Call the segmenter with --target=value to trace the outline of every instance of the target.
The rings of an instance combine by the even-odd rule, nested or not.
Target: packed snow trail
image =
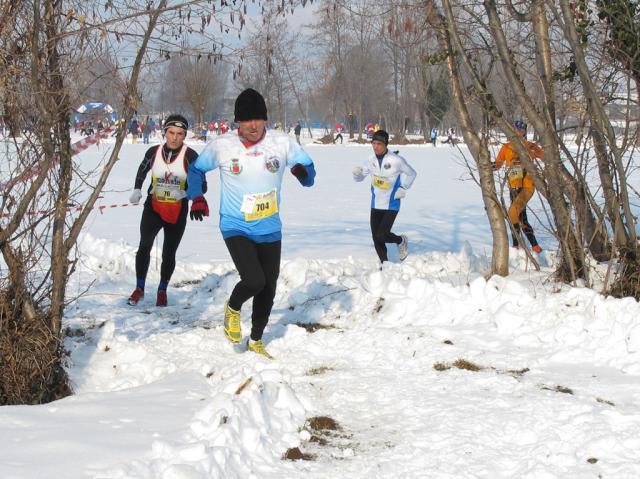
[[[73,358],[83,370],[72,370],[79,392],[125,390],[195,371],[205,377],[210,389],[178,438],[151,440],[146,455],[118,466],[106,468],[95,477],[162,478],[250,477],[385,478],[418,477],[452,478],[467,477],[637,477],[640,471],[637,459],[640,387],[638,379],[640,348],[638,326],[633,321],[640,309],[635,301],[605,299],[592,291],[547,284],[547,273],[515,273],[512,278],[493,278],[487,282],[478,274],[484,262],[470,252],[409,257],[403,264],[386,264],[381,272],[374,261],[334,261],[292,260],[283,264],[276,302],[265,340],[276,360],[272,363],[227,342],[222,332],[221,307],[238,278],[231,264],[223,263],[202,274],[200,282],[173,289],[173,306],[159,310],[149,303],[132,309],[116,296],[103,307],[80,306],[79,324],[106,321],[102,327],[91,330],[85,340],[74,341]],[[305,419],[324,415],[339,423],[337,431],[313,431]],[[280,459],[287,449],[296,446],[315,459],[295,462]],[[241,394],[232,393],[250,377],[250,384]],[[243,311],[243,331],[249,331],[248,311]]]

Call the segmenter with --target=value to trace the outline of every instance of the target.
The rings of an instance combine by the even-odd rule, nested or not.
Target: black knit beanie
[[[373,134],[371,141],[378,141],[382,142],[386,145],[388,145],[389,138],[389,134],[384,130],[380,129]]]
[[[241,121],[245,121],[257,119],[267,120],[267,109],[264,99],[260,93],[253,89],[249,88],[240,93],[235,102],[234,114],[236,122]]]
[[[170,127],[175,127],[180,128],[186,131],[188,130],[188,122],[185,117],[179,114],[172,114],[167,117],[163,126],[163,130],[166,131]]]

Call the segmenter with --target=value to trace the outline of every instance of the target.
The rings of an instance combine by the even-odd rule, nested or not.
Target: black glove
[[[203,195],[199,195],[193,199],[191,207],[190,216],[191,220],[195,220],[202,221],[204,216],[209,216],[209,210],[207,202]]]
[[[290,170],[293,175],[302,183],[305,182],[308,177],[308,173],[307,170],[304,165],[300,164],[301,163],[296,163]]]

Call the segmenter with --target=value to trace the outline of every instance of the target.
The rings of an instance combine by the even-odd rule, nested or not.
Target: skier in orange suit
[[[505,164],[507,171],[511,205],[508,211],[509,218],[517,234],[512,236],[512,243],[515,248],[520,247],[518,238],[520,231],[524,233],[531,245],[533,251],[539,254],[542,250],[537,241],[532,228],[527,219],[526,206],[535,191],[535,186],[531,177],[528,173],[513,144],[509,143],[503,144],[496,158],[494,169],[499,169]],[[514,126],[519,134],[524,138],[523,142],[529,151],[531,161],[538,159],[544,162],[544,155],[541,148],[536,143],[526,140],[527,124],[521,120],[515,120]]]

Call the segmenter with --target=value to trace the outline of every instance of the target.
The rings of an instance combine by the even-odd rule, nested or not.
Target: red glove
[[[202,221],[204,216],[209,216],[209,210],[207,202],[203,195],[199,195],[193,199],[190,212],[190,216],[191,220],[195,220]]]
[[[307,168],[306,170],[305,166],[299,163],[296,163],[290,170],[293,175],[302,183],[307,179],[308,175]]]

